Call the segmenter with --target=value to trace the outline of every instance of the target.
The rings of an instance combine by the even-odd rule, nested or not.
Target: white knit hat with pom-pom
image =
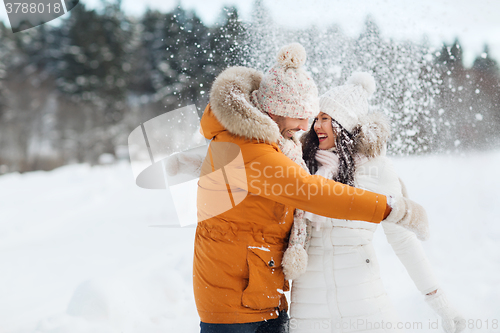
[[[327,114],[335,120],[350,133],[359,123],[359,117],[368,114],[368,98],[372,95],[375,90],[375,80],[371,74],[364,72],[355,72],[348,80],[346,84],[332,89],[320,96],[320,111]]]
[[[303,46],[298,43],[292,43],[281,48],[278,53],[277,62],[264,76],[260,84],[259,89],[252,92],[251,99],[252,103],[263,112],[270,113],[281,116],[295,118],[306,118],[315,117],[319,112],[319,104],[318,91],[314,81],[310,78],[302,67],[306,60],[306,52]]]

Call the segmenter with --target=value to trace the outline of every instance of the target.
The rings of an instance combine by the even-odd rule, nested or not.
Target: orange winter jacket
[[[253,83],[241,88],[241,77],[258,84],[260,72],[236,66],[228,69],[217,78],[213,85],[209,104],[205,110],[201,120],[201,128],[205,137],[211,141],[198,184],[198,222],[195,239],[193,274],[193,283],[196,305],[201,321],[207,323],[241,323],[254,322],[276,318],[279,311],[288,307],[284,294],[288,289],[281,266],[281,260],[287,243],[295,208],[338,219],[359,220],[378,223],[382,220],[386,206],[386,196],[354,188],[317,176],[308,174],[298,165],[282,153],[275,142],[279,132],[276,124],[247,102],[249,93],[259,87]],[[234,96],[235,86],[243,96]],[[240,76],[234,81],[235,73]]]

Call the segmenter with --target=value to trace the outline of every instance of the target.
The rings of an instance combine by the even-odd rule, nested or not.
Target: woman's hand
[[[430,236],[430,234],[427,215],[425,209],[416,202],[401,196],[394,198],[388,197],[388,204],[392,209],[388,215],[383,221],[400,225],[413,232],[416,234],[418,239],[423,240],[427,240]],[[387,214],[387,207],[386,212]]]
[[[426,295],[425,300],[429,305],[442,319],[442,324],[443,328],[446,333],[458,333],[464,330],[466,326],[466,321],[450,303],[447,298],[445,294],[439,289],[438,290]]]

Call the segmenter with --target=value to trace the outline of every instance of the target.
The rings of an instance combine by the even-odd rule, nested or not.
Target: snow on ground
[[[410,157],[394,159],[396,170],[407,186],[410,198],[423,205],[428,213],[431,230],[431,238],[423,245],[436,275],[448,297],[468,321],[468,332],[500,332],[500,193],[500,177],[498,173],[500,162],[500,151],[483,153],[476,152],[460,156],[442,156]],[[429,327],[429,318],[433,323],[437,318],[430,308],[424,303],[402,265],[398,261],[386,241],[382,230],[378,230],[375,242],[380,254],[380,263],[384,283],[399,312],[403,322],[422,322],[424,328]],[[432,333],[439,330],[427,330]],[[494,320],[498,325],[492,326]]]
[[[50,172],[35,172],[23,175],[10,174],[0,177],[0,268],[0,332],[166,332],[176,327],[176,332],[196,332],[199,320],[195,310],[190,281],[194,228],[171,228],[154,226],[170,224],[176,226],[177,220],[166,191],[141,189],[135,185],[129,164],[122,164],[92,168],[86,165],[67,166]]]
[[[194,228],[180,228],[168,192],[164,190],[144,190],[135,185],[129,165],[123,162],[115,165],[92,167],[85,165],[66,166],[50,172],[34,172],[22,175],[8,174],[0,177],[0,333],[115,333],[198,332],[199,324],[191,288],[191,274]],[[470,327],[482,325],[481,329],[465,330],[471,332],[500,332],[492,324],[500,318],[500,196],[497,191],[500,187],[500,177],[497,172],[500,161],[500,152],[469,154],[465,156],[435,156],[394,158],[396,168],[406,183],[411,197],[427,209],[432,229],[432,238],[423,244],[437,275],[450,299],[468,320],[474,320]],[[438,318],[426,305],[387,243],[380,229],[375,240],[385,285],[404,323],[422,323],[422,329],[409,329],[408,332],[440,332],[428,326]]]

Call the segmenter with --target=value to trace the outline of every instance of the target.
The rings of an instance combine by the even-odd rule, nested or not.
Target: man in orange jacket
[[[308,129],[307,118],[316,116],[319,111],[317,87],[301,67],[305,60],[305,51],[299,43],[282,47],[278,55],[278,63],[264,75],[253,69],[242,67],[228,68],[217,77],[211,89],[210,100],[201,120],[201,128],[205,137],[212,140],[202,168],[198,188],[198,222],[195,239],[193,274],[193,282],[196,305],[201,321],[201,332],[287,332],[288,322],[286,311],[288,307],[284,292],[288,290],[288,282],[284,277],[281,262],[294,217],[304,210],[333,218],[364,221],[378,223],[383,220],[398,222],[404,217],[408,223],[415,224],[418,217],[425,228],[425,212],[420,206],[406,199],[397,198],[391,206],[387,204],[388,199],[383,195],[357,189],[308,173],[302,158],[300,143],[294,137],[295,131]]]

